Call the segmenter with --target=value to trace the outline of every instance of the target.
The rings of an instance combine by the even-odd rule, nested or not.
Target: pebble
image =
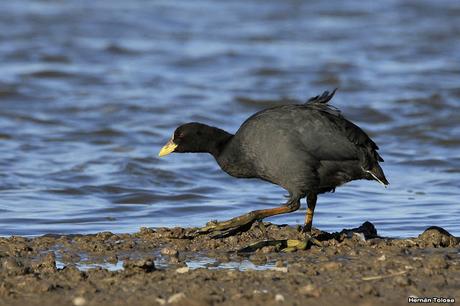
[[[170,256],[178,256],[179,253],[177,249],[169,247],[164,247],[166,248],[161,249],[160,253],[163,255]]]
[[[78,306],[82,306],[86,304],[87,302],[85,298],[83,297],[75,297],[72,301],[73,305]]]
[[[177,269],[176,268],[176,273],[182,274],[186,273],[190,271],[190,268],[186,266],[187,267],[181,267]]]
[[[274,271],[286,273],[288,272],[288,268],[286,267],[274,267],[273,270]]]
[[[365,237],[364,233],[353,233],[353,236],[357,238],[360,241],[366,242],[364,241],[366,241],[366,237]]]
[[[280,294],[276,294],[275,297],[275,301],[278,302],[284,302],[285,300],[284,296]]]

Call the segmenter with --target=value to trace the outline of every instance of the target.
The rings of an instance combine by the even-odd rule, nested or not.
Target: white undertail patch
[[[387,188],[387,185],[383,182],[377,177],[376,176],[375,174],[368,170],[362,169],[367,173],[369,173],[372,177],[386,188]]]

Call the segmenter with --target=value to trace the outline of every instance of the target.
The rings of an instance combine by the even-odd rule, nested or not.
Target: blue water
[[[48,233],[135,232],[142,226],[200,226],[212,219],[223,220],[254,209],[274,207],[284,201],[285,190],[262,181],[234,179],[223,173],[209,155],[173,155],[159,160],[157,153],[179,123],[199,121],[235,132],[245,118],[264,107],[302,101],[327,89],[340,88],[333,102],[346,116],[365,129],[379,145],[385,161],[383,167],[391,184],[387,189],[374,182],[356,181],[320,197],[313,225],[323,230],[334,231],[357,226],[367,220],[373,222],[382,235],[412,237],[431,225],[441,226],[460,236],[460,13],[460,2],[431,0],[366,3],[359,1],[206,1],[33,1],[0,1],[0,235],[37,235]],[[304,208],[297,212],[269,220],[279,223],[302,224],[304,217]]]

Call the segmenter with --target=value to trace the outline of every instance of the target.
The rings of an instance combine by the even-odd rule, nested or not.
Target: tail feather
[[[329,102],[332,98],[337,90],[337,88],[335,88],[330,94],[329,91],[322,92],[324,93],[321,95],[316,96],[309,99],[307,101],[305,104],[310,103],[316,103],[325,104]]]

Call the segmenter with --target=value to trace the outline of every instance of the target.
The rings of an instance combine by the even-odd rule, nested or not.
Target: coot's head
[[[220,129],[196,122],[192,122],[181,125],[177,128],[171,138],[163,148],[159,151],[159,157],[164,156],[174,152],[178,153],[207,152],[213,154],[218,153],[220,147],[231,135]]]

